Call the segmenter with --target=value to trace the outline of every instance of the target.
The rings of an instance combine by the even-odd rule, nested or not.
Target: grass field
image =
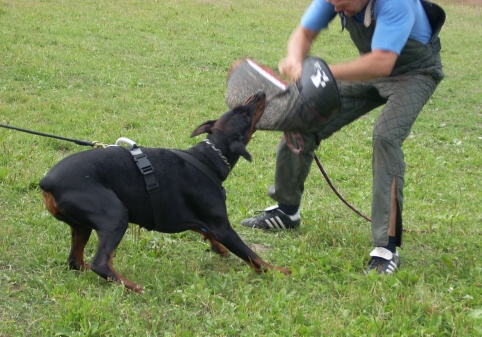
[[[254,162],[240,161],[225,184],[228,209],[233,227],[266,261],[292,269],[290,278],[276,272],[258,275],[235,255],[221,260],[197,234],[191,232],[172,235],[148,232],[131,226],[117,251],[114,265],[121,274],[145,287],[146,293],[140,297],[102,279],[92,272],[72,272],[65,265],[70,245],[70,229],[45,212],[37,182],[52,165],[69,154],[88,149],[75,144],[0,128],[0,336],[482,336],[482,191],[482,97],[481,24],[482,7],[443,1],[448,19],[441,33],[445,78],[421,114],[404,146],[407,165],[404,211],[405,230],[401,269],[394,277],[363,276],[370,249],[370,224],[347,208],[333,195],[315,165],[307,181],[302,207],[302,226],[297,232],[267,233],[243,228],[239,221],[272,204],[265,192],[273,180],[276,145],[281,134],[274,132],[257,132],[248,147]],[[114,143],[119,136],[131,138],[141,146],[187,148],[204,138],[188,138],[194,128],[206,120],[216,118],[227,109],[224,100],[227,69],[239,58],[248,56],[274,68],[285,53],[287,40],[309,1],[201,0],[140,1],[136,0],[0,0],[0,123],[77,139]],[[323,142],[317,154],[335,185],[348,200],[366,214],[370,209],[371,177],[371,130],[380,110],[375,111]],[[312,51],[330,63],[347,60],[357,56],[347,34],[335,22]],[[89,261],[95,251],[97,237],[93,235],[85,251]]]

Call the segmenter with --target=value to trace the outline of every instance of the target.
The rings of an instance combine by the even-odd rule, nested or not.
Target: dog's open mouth
[[[260,90],[257,91],[257,92],[249,97],[243,105],[253,106],[252,109],[252,119],[250,131],[250,136],[255,132],[256,128],[255,126],[261,117],[265,109],[266,103],[266,95],[264,91]]]

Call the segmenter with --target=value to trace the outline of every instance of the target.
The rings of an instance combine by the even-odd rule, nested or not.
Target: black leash
[[[2,124],[0,124],[0,127],[28,133],[36,135],[48,137],[52,138],[66,141],[73,142],[78,145],[85,146],[90,146],[96,148],[101,147],[105,147],[105,145],[97,141],[92,142],[81,140],[74,139],[63,137],[57,136],[55,135],[38,132],[11,126]]]
[[[371,223],[371,219],[359,211],[344,199],[334,186],[331,181],[320,162],[318,158],[315,153],[314,157],[315,161],[317,164],[321,172],[328,184],[332,190],[338,197],[342,202],[356,213]]]

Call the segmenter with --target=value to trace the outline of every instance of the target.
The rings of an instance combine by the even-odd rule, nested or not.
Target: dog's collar
[[[210,146],[219,156],[221,158],[228,168],[229,171],[231,171],[231,166],[227,159],[218,148],[216,148],[214,144],[209,141],[209,139],[204,139],[204,142]]]

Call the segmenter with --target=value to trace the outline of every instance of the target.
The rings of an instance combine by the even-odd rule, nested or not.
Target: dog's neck
[[[207,144],[217,153],[226,165],[229,171],[231,171],[231,165],[228,161],[228,160],[219,149],[215,147],[215,145],[207,138],[203,141]]]
[[[200,161],[210,168],[219,178],[222,182],[226,180],[231,170],[232,165],[224,155],[221,150],[216,147],[212,141],[207,142],[203,141],[197,144],[188,151]]]

